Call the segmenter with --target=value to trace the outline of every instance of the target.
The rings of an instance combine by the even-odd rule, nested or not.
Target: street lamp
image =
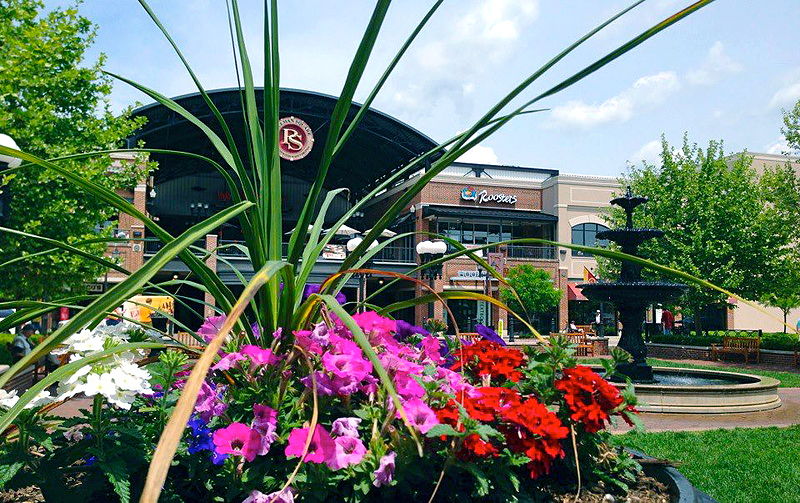
[[[367,278],[372,274],[364,272],[365,273],[354,273],[354,276],[358,279],[357,300],[357,307],[366,300]],[[363,242],[363,238],[359,235],[357,235],[348,240],[345,246],[346,254],[349,255]],[[375,248],[378,244],[375,240],[369,244],[368,249],[370,250]],[[365,268],[371,268],[372,259],[367,260],[363,266]]]
[[[3,154],[0,154],[0,172],[6,169],[19,167],[22,161],[22,159]],[[0,215],[0,221],[4,220],[7,212],[8,188],[0,188]],[[15,141],[9,136],[4,134],[0,134],[0,146],[11,148],[19,151],[19,148]]]
[[[429,279],[429,285],[433,291],[435,279],[442,277],[442,273],[443,267],[442,263],[438,263],[430,265],[425,265],[443,257],[447,250],[447,244],[441,240],[426,240],[416,244],[416,251],[420,258],[420,264],[423,268],[420,272],[422,279]],[[428,304],[428,318],[432,318],[434,307],[432,302]]]

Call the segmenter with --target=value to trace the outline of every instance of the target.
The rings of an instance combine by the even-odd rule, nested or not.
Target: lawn
[[[785,371],[781,371],[765,370],[761,369],[706,365],[689,364],[679,361],[665,360],[649,358],[648,362],[654,366],[681,368],[704,369],[723,371],[737,372],[769,377],[777,379],[781,382],[780,387],[800,387],[800,373],[796,373]],[[599,363],[600,359],[593,358],[591,359],[581,359],[581,363]]]
[[[654,457],[668,459],[679,464],[678,469],[696,486],[722,503],[753,503],[800,502],[800,425],[788,428],[769,428],[718,430],[699,432],[630,433],[614,437],[616,442],[642,451]]]

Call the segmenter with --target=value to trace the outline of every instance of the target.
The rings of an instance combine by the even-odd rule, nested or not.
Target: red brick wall
[[[430,182],[420,193],[422,202],[432,204],[455,205],[469,207],[514,209],[527,210],[542,210],[542,191],[537,189],[483,185],[466,181],[461,183]],[[517,199],[516,204],[510,204],[491,202],[480,204],[474,201],[466,201],[461,198],[461,190],[468,186],[478,191],[485,190],[490,194],[500,194],[515,195]]]

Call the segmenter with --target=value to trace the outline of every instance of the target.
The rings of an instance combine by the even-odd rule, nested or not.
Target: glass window
[[[469,223],[463,223],[462,226],[462,244],[473,244],[474,240],[474,228],[473,224]]]
[[[492,224],[488,224],[488,234],[487,239],[489,243],[495,243],[501,241],[500,234],[501,234],[500,229],[500,225]]]
[[[475,223],[474,226],[474,244],[479,245],[487,244],[487,240],[488,236],[487,231],[487,225],[482,223]]]
[[[608,245],[608,240],[598,240],[596,236],[598,232],[609,230],[606,226],[594,223],[588,223],[584,224],[580,224],[572,227],[572,244],[587,246],[603,247]],[[576,250],[572,250],[572,256],[592,256],[592,254],[587,252]]]

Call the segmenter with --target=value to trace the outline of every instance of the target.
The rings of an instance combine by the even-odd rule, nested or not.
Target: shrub
[[[709,346],[712,344],[721,344],[724,336],[728,334],[733,335],[742,334],[744,333],[733,331],[709,331],[704,334],[699,336],[694,332],[690,332],[686,334],[655,334],[650,337],[650,342],[656,343],[695,346]],[[800,340],[797,334],[785,334],[781,332],[763,332],[761,339],[760,349],[791,351],[796,349],[800,349]]]

